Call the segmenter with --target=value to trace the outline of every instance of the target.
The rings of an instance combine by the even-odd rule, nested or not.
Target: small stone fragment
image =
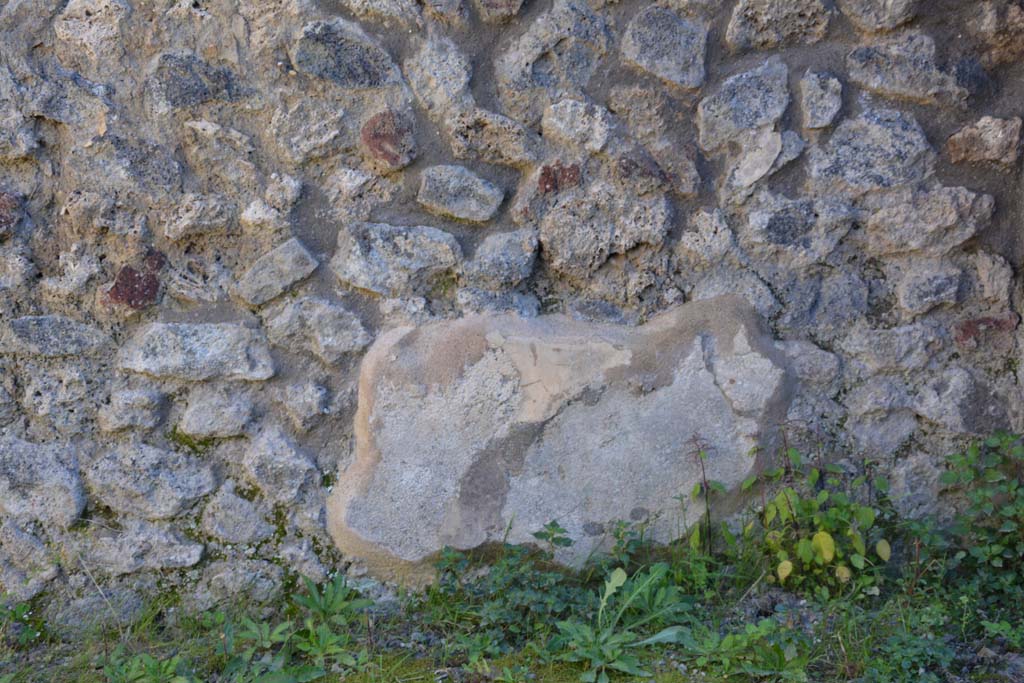
[[[11,435],[0,435],[0,513],[16,520],[28,522],[38,521],[47,527],[67,528],[78,519],[85,507],[86,498],[78,472],[77,453],[71,445],[30,443]]]
[[[344,7],[361,19],[382,22],[386,24],[398,23],[410,27],[421,27],[420,1],[416,0],[341,0]]]
[[[40,593],[46,588],[47,584],[59,575],[61,569],[56,563],[52,553],[39,539],[22,529],[10,519],[0,520],[0,595],[4,596],[5,602],[10,600],[26,602]]]
[[[791,199],[762,190],[752,200],[748,219],[738,233],[741,242],[751,257],[762,264],[761,268],[767,272],[797,272],[815,263],[824,263],[853,226],[854,213],[849,205],[832,200]]]
[[[694,89],[702,86],[705,78],[705,58],[708,29],[706,25],[685,18],[668,8],[651,6],[637,14],[626,28],[621,47],[623,58],[640,69],[683,88]]]
[[[139,443],[119,447],[96,460],[85,471],[85,478],[92,492],[102,503],[118,513],[153,520],[167,519],[177,516],[215,489],[215,479],[211,468],[196,458],[172,451],[160,449]]]
[[[566,99],[552,105],[546,109],[542,121],[543,136],[545,140],[551,140],[571,148],[594,154],[603,150],[607,144],[614,123],[608,110],[601,106],[576,100]]]
[[[427,168],[422,172],[417,201],[429,211],[436,214],[474,222],[484,222],[491,219],[497,211],[504,197],[504,191],[461,166],[442,165]]]
[[[453,153],[456,158],[462,160],[478,159],[485,162],[519,167],[528,165],[537,160],[537,138],[527,129],[519,123],[503,115],[480,108],[454,114],[449,126],[449,131]]]
[[[152,603],[138,591],[115,584],[105,585],[102,592],[94,591],[80,597],[67,600],[54,600],[47,605],[45,613],[48,625],[67,643],[86,643],[100,632],[125,631],[145,617],[148,612],[147,607]]]
[[[478,12],[482,20],[488,23],[496,23],[504,21],[516,16],[523,4],[524,0],[474,0]]]
[[[309,276],[318,267],[318,261],[296,238],[292,238],[259,258],[238,281],[234,288],[234,293],[251,305],[261,305],[284,293],[293,285]]]
[[[337,250],[329,265],[339,280],[354,287],[389,297],[397,297],[407,293],[428,291],[437,278],[451,272],[462,259],[462,251],[457,241],[450,234],[431,227],[419,226],[398,226],[376,223],[358,223],[340,231]]]
[[[9,390],[0,383],[0,427],[6,426],[14,421],[18,413],[17,405]],[[6,367],[0,366],[0,371],[6,371]]]
[[[991,388],[967,369],[960,366],[952,366],[941,375],[922,387],[914,402],[914,411],[920,416],[955,434],[988,435],[1007,428],[1009,420],[1006,410],[1006,402],[993,392]]]
[[[875,33],[889,31],[911,20],[915,16],[919,0],[837,0],[838,7],[856,26],[862,30]]]
[[[46,423],[53,429],[66,436],[75,436],[91,429],[99,393],[95,383],[97,379],[96,370],[91,364],[78,362],[55,363],[51,361],[46,363],[28,362],[22,364],[25,380],[21,396],[23,409],[28,414]]]
[[[303,491],[318,483],[318,472],[316,466],[310,457],[299,449],[294,443],[279,427],[270,426],[249,446],[243,458],[242,464],[249,478],[270,501],[287,504],[295,502]]]
[[[283,159],[296,166],[300,166],[311,161],[331,156],[343,142],[342,131],[347,112],[329,100],[305,97],[275,109],[267,132]]]
[[[235,207],[216,196],[207,196],[190,193],[183,196],[173,216],[164,226],[164,235],[173,242],[227,231],[234,219]]]
[[[363,152],[375,166],[383,172],[392,172],[408,166],[416,157],[417,150],[414,132],[414,122],[408,114],[389,109],[375,114],[368,118],[361,129],[360,138]]]
[[[804,127],[808,129],[818,129],[827,127],[831,125],[842,108],[842,85],[840,81],[829,74],[808,70],[801,80],[801,96]]]
[[[946,263],[923,263],[917,262],[897,284],[895,289],[898,303],[902,309],[912,315],[921,315],[940,305],[951,305],[957,302],[963,276],[961,269]]]
[[[38,271],[31,258],[30,251],[21,245],[13,244],[5,247],[0,247],[0,291],[16,289],[27,283]]]
[[[288,224],[286,218],[280,211],[261,199],[254,199],[246,208],[239,217],[240,226],[247,232],[255,234],[264,234],[285,233],[288,229]]]
[[[122,348],[118,357],[117,368],[159,377],[177,378],[196,381],[218,378],[233,380],[266,380],[274,375],[274,366],[265,338],[257,331],[233,323],[152,323],[142,328]]]
[[[126,389],[112,392],[109,403],[101,407],[97,415],[98,425],[103,432],[114,432],[126,429],[151,429],[157,426],[161,419],[161,411],[164,400],[163,394],[157,391],[148,389]]]
[[[404,71],[411,87],[420,105],[435,122],[442,126],[449,113],[473,109],[475,105],[469,88],[472,72],[471,64],[468,58],[449,37],[441,35],[430,35],[410,58],[404,62]]]
[[[300,432],[306,432],[321,418],[331,411],[330,402],[330,393],[327,388],[314,382],[304,382],[288,385],[278,397],[278,401],[291,420],[296,430]]]
[[[671,206],[666,196],[652,195],[634,197],[622,196],[612,187],[602,183],[594,185],[589,193],[574,193],[562,200],[557,201],[541,221],[539,235],[545,259],[555,271],[581,282],[586,280],[613,255],[625,253],[642,244],[660,246],[668,232],[672,216]]]
[[[537,234],[534,230],[524,229],[515,231],[490,235],[478,246],[472,260],[467,262],[463,272],[468,281],[474,285],[495,291],[515,287],[530,275],[534,267],[538,242]]]
[[[940,187],[929,191],[911,187],[876,196],[876,208],[866,222],[867,253],[879,256],[920,252],[937,257],[948,253],[978,233],[988,224],[993,215],[995,207],[994,199],[990,195],[977,194],[963,187]]]
[[[1018,160],[1022,123],[1022,118],[1001,119],[987,116],[962,129],[947,140],[947,151],[953,163],[966,163],[991,162],[1008,169],[1014,166]]]
[[[75,66],[84,61],[93,69],[109,63],[107,59],[115,61],[124,51],[124,38],[121,33],[121,27],[133,10],[125,0],[70,0],[52,23],[57,40],[55,48],[64,66]]]
[[[286,213],[292,209],[301,197],[303,189],[303,184],[301,180],[290,175],[273,173],[264,197],[268,205],[277,211]]]
[[[911,185],[925,179],[933,172],[934,154],[922,129],[913,116],[895,110],[869,107],[857,118],[843,120],[824,146],[811,148],[808,168],[811,186],[815,191],[836,192],[859,196],[871,191]]]
[[[105,573],[115,576],[128,574],[143,570],[181,569],[197,565],[203,556],[204,546],[187,540],[168,528],[139,520],[127,520],[120,531],[102,530],[94,536],[83,554],[88,562]]]
[[[193,389],[188,396],[187,405],[177,426],[181,433],[196,439],[227,438],[244,434],[253,414],[253,404],[251,398],[245,393],[232,386],[215,386],[201,385]]]
[[[190,596],[192,601],[191,607],[200,610],[208,610],[220,605],[230,606],[242,602],[256,606],[264,605],[271,602],[280,596],[284,580],[284,568],[267,561],[246,559],[248,560],[216,561],[205,568],[203,579],[195,589],[194,595]]]
[[[192,108],[212,100],[231,100],[237,95],[231,72],[227,69],[214,67],[192,54],[165,53],[156,58],[152,74],[147,81],[148,91],[159,113],[181,108]]]
[[[345,355],[361,350],[373,340],[357,316],[338,303],[316,297],[306,297],[289,303],[266,321],[267,334],[271,343],[294,351],[303,349],[312,353],[329,365],[337,364]]]
[[[847,57],[847,68],[852,81],[866,89],[887,97],[901,98],[928,104],[959,104],[966,100],[968,92],[957,84],[955,77],[939,69],[936,60],[936,48],[934,40],[924,33],[909,32],[898,37],[872,45],[854,49]]]
[[[20,222],[22,214],[21,200],[18,196],[10,192],[0,191],[0,240],[4,240],[12,234]]]
[[[988,0],[973,4],[977,6],[977,13],[968,24],[971,30],[983,42],[983,65],[990,67],[1013,62],[1021,58],[1024,53],[1024,7],[1016,0]]]
[[[862,365],[868,374],[883,372],[903,372],[924,369],[943,347],[945,340],[935,328],[921,323],[916,323],[889,329],[871,329],[860,327],[855,329],[844,339],[840,343],[840,348],[849,356]]]
[[[467,13],[465,0],[423,0],[424,10],[427,16],[439,22],[452,26],[462,26],[467,19]]]
[[[1005,305],[1009,302],[1013,285],[1013,269],[1006,259],[997,254],[992,254],[980,250],[970,256],[976,272],[976,279],[980,297],[994,304]]]
[[[698,107],[699,144],[706,152],[720,149],[744,132],[774,125],[782,116],[789,104],[788,69],[782,61],[773,57],[762,66],[726,79],[717,93],[702,100]]]
[[[531,21],[527,29],[493,58],[498,95],[505,112],[523,124],[532,127],[539,121],[545,108],[554,101],[568,97],[582,97],[584,88],[597,68],[598,58],[608,52],[612,39],[606,20],[581,0],[555,0],[550,10]]]
[[[352,89],[376,88],[401,82],[401,77],[396,66],[388,53],[356,24],[339,18],[326,21],[315,21],[304,27],[292,50],[292,62],[298,71],[329,80],[343,88]]]
[[[816,43],[823,39],[828,29],[830,14],[821,0],[740,0],[734,9],[726,33],[726,41],[733,50],[751,49],[768,49],[781,46],[799,44],[808,45]]]
[[[0,354],[7,353],[22,356],[36,356],[50,358],[77,356],[95,356],[111,346],[111,339],[99,329],[59,315],[45,315],[43,316],[27,316],[14,319],[0,329]]]
[[[204,509],[202,517],[202,527],[207,534],[223,542],[233,544],[247,544],[256,543],[270,537],[275,529],[259,514],[256,506],[250,501],[240,497],[234,493],[234,483],[229,481],[209,500]]]

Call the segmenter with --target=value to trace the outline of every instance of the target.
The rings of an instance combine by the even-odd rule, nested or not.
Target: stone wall
[[[441,545],[529,538],[530,526],[560,516],[574,536],[599,546],[608,521],[662,512],[697,480],[695,450],[704,450],[715,475],[735,487],[782,443],[823,450],[853,469],[875,460],[890,474],[900,507],[908,515],[936,509],[940,456],[969,436],[1021,425],[1018,321],[1023,201],[1018,151],[1024,102],[1024,10],[1018,0],[657,0],[7,0],[0,16],[0,590],[22,600],[48,590],[65,624],[91,612],[98,586],[128,614],[152,590],[178,590],[200,607],[242,591],[255,601],[274,595],[287,568],[317,579],[357,558],[379,573],[422,561]]]

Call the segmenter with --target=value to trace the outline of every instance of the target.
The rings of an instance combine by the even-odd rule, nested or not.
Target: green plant
[[[775,496],[766,500],[760,521],[764,530],[765,549],[775,561],[774,573],[780,583],[826,598],[852,586],[878,594],[875,584],[881,579],[877,567],[891,558],[891,545],[877,524],[879,517],[892,515],[884,495],[889,488],[884,479],[859,476],[848,482],[841,477],[841,469],[830,465],[822,469],[806,466],[800,454],[791,448],[787,454],[787,467],[770,470],[763,475],[769,482],[777,481],[782,483]]]
[[[567,535],[567,530],[562,527],[557,521],[552,520],[539,531],[531,534],[545,545],[546,552],[548,557],[553,557],[557,548],[561,548],[570,547],[573,543],[571,539]]]
[[[446,548],[437,564],[439,580],[412,609],[425,613],[427,623],[439,629],[459,643],[457,650],[468,655],[472,653],[466,646],[471,640],[458,641],[459,633],[465,631],[477,638],[487,638],[487,656],[510,651],[531,641],[546,643],[556,621],[584,612],[592,604],[592,596],[572,573],[548,567],[549,552],[538,554],[525,547],[503,544],[493,564],[483,572],[464,554]]]
[[[184,666],[180,656],[175,656],[165,659],[159,659],[149,654],[143,653],[128,657],[124,655],[123,648],[118,647],[103,663],[103,672],[107,683],[193,683],[194,679],[190,676],[182,673]]]
[[[685,654],[699,669],[727,677],[741,674],[757,679],[767,678],[773,681],[807,681],[808,653],[809,648],[806,637],[794,630],[781,628],[778,623],[770,619],[763,619],[755,624],[746,624],[742,629],[722,635],[717,631],[699,623],[694,623],[691,628],[680,629],[676,635],[675,641],[684,647]]]
[[[938,683],[944,680],[942,674],[952,664],[955,654],[952,648],[942,640],[929,633],[922,634],[900,629],[880,642],[877,652],[868,664],[864,673],[863,680],[867,683]]]
[[[349,586],[345,575],[339,574],[331,582],[320,588],[309,579],[304,577],[305,594],[292,594],[291,599],[294,604],[308,611],[316,620],[346,626],[354,619],[358,612],[372,606],[372,600],[362,598],[358,592]]]
[[[561,659],[568,662],[584,663],[587,668],[579,679],[585,683],[607,683],[609,669],[640,677],[650,677],[649,673],[642,668],[634,649],[671,641],[679,631],[680,626],[671,626],[646,639],[641,640],[641,630],[669,615],[677,615],[683,608],[679,603],[666,599],[665,582],[668,572],[667,564],[659,564],[630,578],[622,568],[615,569],[606,581],[600,596],[597,613],[589,624],[576,621],[562,621],[558,623],[559,637],[556,641],[563,650]]]
[[[1020,437],[1007,434],[998,434],[979,444],[972,445],[963,452],[948,458],[948,468],[940,481],[963,498],[964,506],[958,515],[953,527],[956,549],[949,568],[976,579],[985,596],[1004,596],[1012,592],[1019,595],[1022,589],[1020,578],[1024,569],[1024,446]]]
[[[24,602],[5,604],[0,598],[0,643],[9,635],[13,636],[13,640],[19,648],[27,648],[44,641],[49,637],[45,622],[31,602]]]
[[[981,622],[985,632],[988,637],[1001,640],[1009,649],[1019,652],[1024,650],[1024,619],[1015,625],[1006,620],[1001,620],[997,622],[985,621]]]
[[[328,622],[315,623],[312,618],[307,618],[303,629],[294,635],[295,648],[304,654],[317,668],[324,669],[334,664],[338,664],[346,667],[355,668],[359,667],[362,662],[364,666],[369,654],[365,650],[359,653],[358,658],[347,651],[351,643],[351,637],[347,634],[341,634],[334,631]]]

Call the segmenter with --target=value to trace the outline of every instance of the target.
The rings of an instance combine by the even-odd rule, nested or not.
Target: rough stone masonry
[[[941,456],[976,434],[1023,427],[1019,373],[1024,183],[1019,155],[1024,98],[1024,7],[1019,0],[726,0],[12,0],[0,4],[0,592],[20,601],[42,594],[55,623],[134,618],[147,595],[175,589],[197,608],[240,595],[271,600],[290,571],[319,579],[338,568],[415,581],[441,546],[530,540],[530,532],[557,518],[578,543],[560,558],[569,563],[602,544],[616,519],[648,522],[664,541],[701,513],[676,499],[698,482],[697,444],[716,478],[735,488],[783,443],[822,450],[848,470],[873,461],[890,476],[899,509],[909,516],[938,509]],[[95,610],[94,579],[115,609]]]

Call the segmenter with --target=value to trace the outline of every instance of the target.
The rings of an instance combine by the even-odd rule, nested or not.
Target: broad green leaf
[[[813,561],[814,553],[813,545],[809,539],[803,538],[798,541],[796,551],[797,555],[804,563],[808,564]]]
[[[827,532],[823,531],[819,531],[812,537],[812,543],[817,554],[825,563],[831,562],[835,556],[835,542],[832,536]]]
[[[835,573],[838,580],[842,583],[848,583],[852,578],[852,572],[849,568],[844,565],[840,565],[836,567]]]
[[[697,645],[690,628],[685,626],[677,625],[665,629],[647,639],[631,644],[630,647],[646,647],[651,645],[671,643],[684,645],[688,649],[696,649]]]
[[[777,574],[781,583],[784,583],[787,578],[792,574],[794,567],[792,561],[787,560],[780,563],[777,567]]]
[[[625,571],[621,567],[614,570],[605,584],[604,602],[605,602],[619,590],[625,583],[628,577]]]
[[[876,511],[873,508],[862,506],[857,509],[856,517],[857,516],[858,523],[863,530],[870,529],[874,524],[877,517]]]
[[[888,562],[891,556],[891,547],[889,543],[886,539],[880,539],[876,545],[876,552],[883,562]]]

